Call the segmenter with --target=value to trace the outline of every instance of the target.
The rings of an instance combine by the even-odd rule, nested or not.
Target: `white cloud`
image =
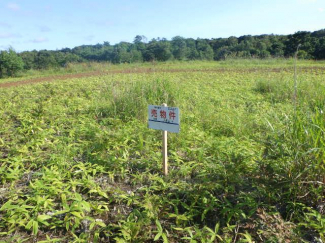
[[[30,41],[30,42],[35,43],[39,43],[48,42],[49,41],[48,38],[44,37],[40,37],[36,38]]]
[[[53,9],[51,5],[47,5],[43,8],[47,11],[52,11],[52,9]]]
[[[48,32],[52,30],[47,26],[39,26],[40,31],[43,32]]]
[[[14,3],[8,3],[7,6],[7,8],[11,10],[16,11],[20,10],[20,6],[18,4]]]
[[[324,8],[319,8],[318,11],[320,12],[324,12],[325,10]]]
[[[8,33],[4,32],[6,33],[0,33],[0,38],[4,39],[13,38],[17,38],[21,37],[21,35],[12,33]]]
[[[4,22],[0,22],[0,27],[10,28],[12,26],[9,24]]]

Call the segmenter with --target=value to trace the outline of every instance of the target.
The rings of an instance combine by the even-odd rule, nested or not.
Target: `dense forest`
[[[133,43],[123,42],[113,45],[108,42],[102,44],[90,45],[84,45],[73,48],[65,48],[53,51],[52,50],[28,51],[17,53],[12,49],[0,52],[0,77],[9,76],[13,76],[19,71],[33,69],[45,69],[59,67],[64,67],[67,63],[74,62],[96,61],[99,62],[124,63],[151,61],[186,60],[224,60],[228,58],[258,58],[281,57],[292,57],[296,51],[299,44],[298,58],[307,59],[325,59],[325,29],[313,32],[300,31],[290,35],[260,35],[256,36],[248,35],[237,37],[222,38],[210,39],[174,37],[170,40],[163,38],[158,38],[147,41],[147,37],[138,35],[135,37]]]

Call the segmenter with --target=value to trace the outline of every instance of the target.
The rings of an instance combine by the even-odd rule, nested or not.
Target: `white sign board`
[[[167,131],[175,133],[179,133],[180,129],[180,117],[179,108],[177,107],[169,107],[161,106],[149,105],[148,108],[148,126],[153,129]]]

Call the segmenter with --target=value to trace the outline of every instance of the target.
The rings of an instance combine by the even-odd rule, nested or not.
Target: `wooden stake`
[[[163,131],[162,134],[163,132],[163,144],[162,149],[163,165],[163,172],[165,176],[168,175],[168,162],[167,145],[167,131]],[[165,104],[162,104],[162,106],[167,107],[167,104],[163,103]]]

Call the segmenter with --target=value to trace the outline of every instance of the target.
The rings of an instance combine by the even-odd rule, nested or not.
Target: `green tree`
[[[271,45],[270,50],[271,55],[275,57],[283,57],[284,55],[284,47],[285,47],[283,43],[284,42],[278,41],[276,42],[275,42]]]
[[[78,55],[72,53],[59,51],[54,53],[54,57],[56,61],[59,65],[59,66],[63,67],[67,65],[67,63],[78,62],[79,62],[83,59],[81,57],[77,56]]]
[[[151,41],[149,43],[144,54],[144,60],[147,61],[151,61],[155,60],[160,61],[166,61],[172,58],[173,56],[170,49],[170,42],[163,38],[164,39],[157,39],[159,40],[154,39]]]
[[[145,50],[147,38],[143,35],[137,35],[134,39],[133,43],[134,43],[137,49],[137,50],[142,51],[144,51]]]
[[[203,60],[213,60],[214,53],[212,48],[208,43],[208,41],[204,39],[200,39],[198,38],[196,42],[196,47],[199,54],[200,59]]]
[[[200,59],[199,58],[199,54],[196,48],[196,40],[192,38],[189,38],[185,40],[187,47],[188,51],[187,52],[186,58],[190,60]]]
[[[262,58],[269,58],[271,56],[269,51],[265,50],[261,50],[259,53],[259,57]]]
[[[172,52],[175,59],[182,60],[186,58],[186,55],[188,51],[188,49],[184,38],[179,36],[175,36],[177,37],[173,37],[171,42]]]
[[[228,38],[227,41],[227,45],[230,47],[235,47],[238,43],[238,39],[236,37],[232,36]]]
[[[313,54],[315,50],[315,46],[317,42],[317,38],[316,37],[312,37],[310,32],[304,31],[299,31],[294,34],[288,36],[288,40],[286,41],[285,54],[287,56],[293,56],[296,50],[298,45],[301,44],[300,50],[302,50],[306,52],[308,56],[306,57],[308,58],[312,57]]]
[[[55,58],[54,53],[53,51],[42,50],[38,52],[35,59],[35,67],[38,69],[46,69],[55,67],[59,66]]]
[[[325,29],[320,29],[322,30],[315,31],[311,33],[312,38],[313,37],[320,38],[325,37]]]
[[[214,58],[216,60],[226,60],[227,56],[228,56],[232,53],[231,52],[228,47],[229,46],[225,46],[221,47],[215,51]]]
[[[14,76],[18,73],[17,72],[23,69],[24,65],[22,58],[19,56],[17,54],[11,47],[9,50],[0,52],[0,77],[9,76]]]
[[[36,68],[35,67],[35,60],[37,55],[37,51],[35,50],[31,51],[27,51],[19,53],[19,55],[22,59],[24,63],[24,69],[28,70]]]
[[[114,50],[112,54],[112,62],[115,63],[129,63],[133,62],[139,58],[140,58],[135,46],[133,44],[126,42],[120,42],[120,43],[115,45],[114,48]]]
[[[134,63],[135,62],[142,62],[143,60],[142,53],[139,51],[134,49],[129,52],[130,54],[130,62]]]
[[[325,37],[323,37],[319,39],[318,43],[317,43],[315,48],[314,55],[316,59],[325,59]]]

